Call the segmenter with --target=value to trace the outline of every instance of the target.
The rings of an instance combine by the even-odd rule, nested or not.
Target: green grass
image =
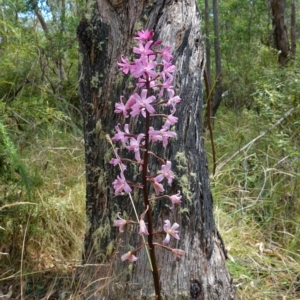
[[[214,123],[216,150],[218,158],[216,175],[211,176],[211,184],[215,205],[215,219],[229,253],[228,267],[237,287],[238,297],[242,299],[300,299],[300,236],[299,232],[300,210],[299,172],[300,166],[299,154],[295,159],[295,149],[299,148],[299,132],[294,134],[293,139],[288,135],[289,129],[289,121],[285,122],[285,127],[275,128],[232,159],[227,161],[230,156],[256,137],[270,125],[251,112],[247,111],[240,116],[236,116],[228,110],[222,114],[222,109]],[[209,160],[211,162],[209,137],[207,136],[206,146]]]
[[[9,283],[14,285],[14,293],[21,294],[31,293],[34,297],[46,290],[49,282],[45,280],[37,280],[40,274],[51,273],[51,278],[57,276],[63,278],[70,275],[74,265],[78,264],[81,258],[85,228],[85,181],[83,144],[82,139],[59,131],[54,131],[46,137],[37,133],[27,140],[27,144],[19,153],[21,159],[31,180],[31,191],[30,196],[21,181],[16,179],[8,184],[1,185],[1,202],[9,203],[6,207],[2,205],[0,209],[0,224],[1,228],[0,247],[1,256],[0,263],[1,274],[0,279],[0,287],[5,290],[5,286]],[[21,286],[24,279],[28,284]]]

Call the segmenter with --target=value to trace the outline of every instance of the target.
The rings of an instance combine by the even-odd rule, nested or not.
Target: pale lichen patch
[[[104,191],[106,188],[107,173],[102,170],[101,170],[99,175],[98,182],[98,188],[100,191]]]
[[[191,191],[190,180],[187,175],[183,175],[179,178],[178,179],[178,183],[181,188],[181,191],[184,196],[189,203],[193,203],[192,202],[193,195]]]
[[[185,153],[183,152],[177,152],[175,156],[176,167],[177,167],[179,171],[184,170],[184,172],[187,168],[187,158]]]
[[[95,132],[96,134],[96,138],[97,136],[100,141],[101,139],[101,142],[106,142],[106,133],[103,129],[101,119],[98,119],[97,123],[96,124]]]
[[[186,154],[183,152],[177,152],[174,159],[175,159],[177,170],[185,172],[185,174],[177,176],[178,183],[181,188],[182,195],[184,196],[189,203],[192,203],[193,193],[192,195],[191,188],[191,177],[195,178],[197,176],[196,173],[186,174],[187,170],[187,164],[188,166],[187,158]]]
[[[95,254],[98,260],[101,261],[105,261],[106,257],[106,249],[101,248],[102,242],[100,242],[104,239],[110,238],[111,232],[111,226],[110,222],[108,218],[106,218],[103,224],[95,230],[92,237],[94,250],[95,250]]]
[[[113,254],[115,248],[114,241],[110,241],[106,248],[106,256],[109,257]]]
[[[91,87],[95,87],[94,88],[98,87],[99,83],[99,73],[97,72],[96,71],[94,76],[92,76],[91,81]]]

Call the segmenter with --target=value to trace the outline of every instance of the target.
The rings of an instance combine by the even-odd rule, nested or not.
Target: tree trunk
[[[120,261],[120,256],[140,244],[139,236],[133,227],[119,235],[118,229],[112,226],[118,212],[126,213],[130,219],[135,219],[127,196],[114,197],[112,183],[116,176],[116,170],[108,163],[114,154],[106,138],[107,134],[113,135],[115,124],[124,122],[124,118],[114,114],[114,104],[119,101],[120,95],[128,96],[133,91],[131,78],[120,74],[117,64],[122,54],[128,57],[134,45],[133,38],[139,30],[149,28],[156,32],[154,39],[160,39],[172,47],[176,71],[173,84],[177,95],[183,100],[177,106],[176,116],[181,117],[176,125],[177,139],[171,142],[166,151],[159,145],[153,150],[161,156],[173,162],[177,176],[171,191],[181,190],[183,196],[180,208],[170,209],[164,200],[156,202],[152,209],[156,231],[162,231],[163,220],[168,219],[180,223],[180,241],[177,241],[176,248],[184,249],[187,254],[178,262],[172,262],[172,253],[157,249],[156,254],[160,271],[160,281],[163,299],[235,299],[235,291],[225,263],[226,253],[213,219],[213,202],[210,190],[206,159],[202,135],[202,113],[203,95],[202,78],[204,66],[204,49],[200,28],[200,16],[195,0],[146,1],[136,0],[99,0],[88,4],[88,10],[78,27],[78,35],[80,50],[79,86],[83,113],[86,162],[86,206],[88,223],[85,240],[84,262],[88,264],[96,264],[86,271],[86,280],[93,283],[86,290],[91,299],[154,299],[153,277],[147,266],[147,259],[143,250],[138,253],[139,260],[132,264]],[[138,192],[134,192],[133,197],[140,215],[144,209]],[[137,132],[142,127],[140,121],[130,123],[130,132]],[[150,170],[159,168],[157,163],[153,162]]]
[[[296,2],[297,1],[293,0],[291,2],[291,59],[295,59],[296,55],[296,46],[297,42],[296,29]]]
[[[215,116],[218,108],[221,103],[222,99],[222,75],[221,54],[220,46],[219,25],[219,21],[218,4],[218,0],[213,0],[213,6],[214,28],[214,32],[215,38],[214,38],[215,60],[215,68],[216,72],[215,77],[216,84],[215,85],[215,91],[213,100],[212,111],[212,116]]]
[[[284,66],[287,64],[288,60],[288,55],[290,50],[289,45],[287,29],[285,23],[285,19],[284,15],[285,9],[285,0],[271,0],[271,7],[273,19],[273,29],[274,47],[280,52],[279,55],[278,60],[281,65]]]
[[[211,70],[210,47],[210,15],[209,0],[205,0],[205,24],[206,44],[205,42],[206,48],[206,68],[207,76],[208,86],[211,87]],[[207,97],[208,99],[208,94]]]

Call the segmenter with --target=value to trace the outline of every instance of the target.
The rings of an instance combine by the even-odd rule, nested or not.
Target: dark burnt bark
[[[90,293],[90,299],[99,299],[103,295],[108,299],[153,299],[154,292],[152,275],[147,268],[148,264],[144,250],[138,253],[139,260],[133,264],[120,261],[120,256],[140,244],[141,240],[135,228],[129,227],[121,236],[116,228],[112,227],[117,212],[126,212],[130,218],[135,219],[127,196],[114,197],[112,183],[118,172],[108,163],[114,154],[105,137],[108,133],[113,136],[114,126],[125,121],[122,117],[114,114],[114,105],[122,94],[127,97],[132,91],[132,79],[119,73],[117,65],[121,54],[128,56],[134,44],[132,38],[140,29],[151,28],[156,32],[155,39],[160,39],[173,47],[174,63],[177,68],[173,83],[176,93],[183,99],[175,111],[180,120],[176,126],[177,137],[165,151],[160,144],[152,150],[162,157],[172,161],[177,177],[169,191],[174,193],[178,190],[182,190],[183,202],[179,209],[170,210],[168,201],[158,201],[152,209],[154,225],[157,231],[162,230],[163,220],[168,219],[180,223],[180,241],[172,243],[172,247],[186,250],[186,255],[178,262],[171,262],[172,254],[157,248],[156,252],[160,273],[160,280],[163,299],[234,299],[235,295],[233,286],[225,264],[225,251],[213,220],[213,202],[210,190],[207,164],[202,135],[202,116],[203,94],[202,78],[204,65],[204,49],[200,28],[200,17],[195,0],[145,1],[138,0],[116,1],[99,0],[89,4],[89,10],[78,26],[78,36],[80,48],[80,91],[84,123],[87,191],[86,201],[88,225],[85,240],[85,263],[102,263],[98,267],[92,266],[86,272],[86,280],[96,281],[85,290]],[[143,120],[130,121],[130,131],[139,132],[144,128]],[[143,210],[141,195],[137,191],[133,195],[140,214]],[[129,178],[139,177],[133,169],[126,173]],[[151,170],[156,171],[159,166],[154,159],[151,163]],[[157,242],[163,242],[161,236]]]
[[[283,66],[287,65],[289,52],[290,51],[288,38],[288,34],[287,29],[285,23],[285,18],[284,14],[285,10],[285,0],[270,0],[273,20],[273,31],[274,47],[279,51],[280,51],[278,59],[279,63]]]

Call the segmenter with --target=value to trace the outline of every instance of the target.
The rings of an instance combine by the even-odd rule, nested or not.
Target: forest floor
[[[258,132],[249,131],[250,116],[244,115],[249,120],[239,123],[240,117],[233,122],[233,115],[225,115],[214,123],[217,160],[217,172],[211,176],[211,186],[214,199],[214,207],[215,221],[225,242],[229,257],[227,264],[237,290],[238,299],[270,299],[293,300],[300,299],[300,242],[299,225],[300,221],[299,172],[299,158],[277,149],[271,142],[272,138],[271,134],[250,146],[232,159],[228,158],[257,136]],[[25,145],[19,145],[22,161],[30,174],[31,190],[30,196],[20,185],[1,186],[1,193],[5,202],[0,201],[0,229],[2,233],[0,240],[0,299],[34,299],[38,300],[55,299],[84,299],[82,295],[89,284],[83,281],[86,266],[80,264],[85,228],[85,181],[83,140],[81,136],[53,130],[50,134],[32,135]],[[209,134],[205,133],[206,145],[210,168],[212,171],[212,163]]]

